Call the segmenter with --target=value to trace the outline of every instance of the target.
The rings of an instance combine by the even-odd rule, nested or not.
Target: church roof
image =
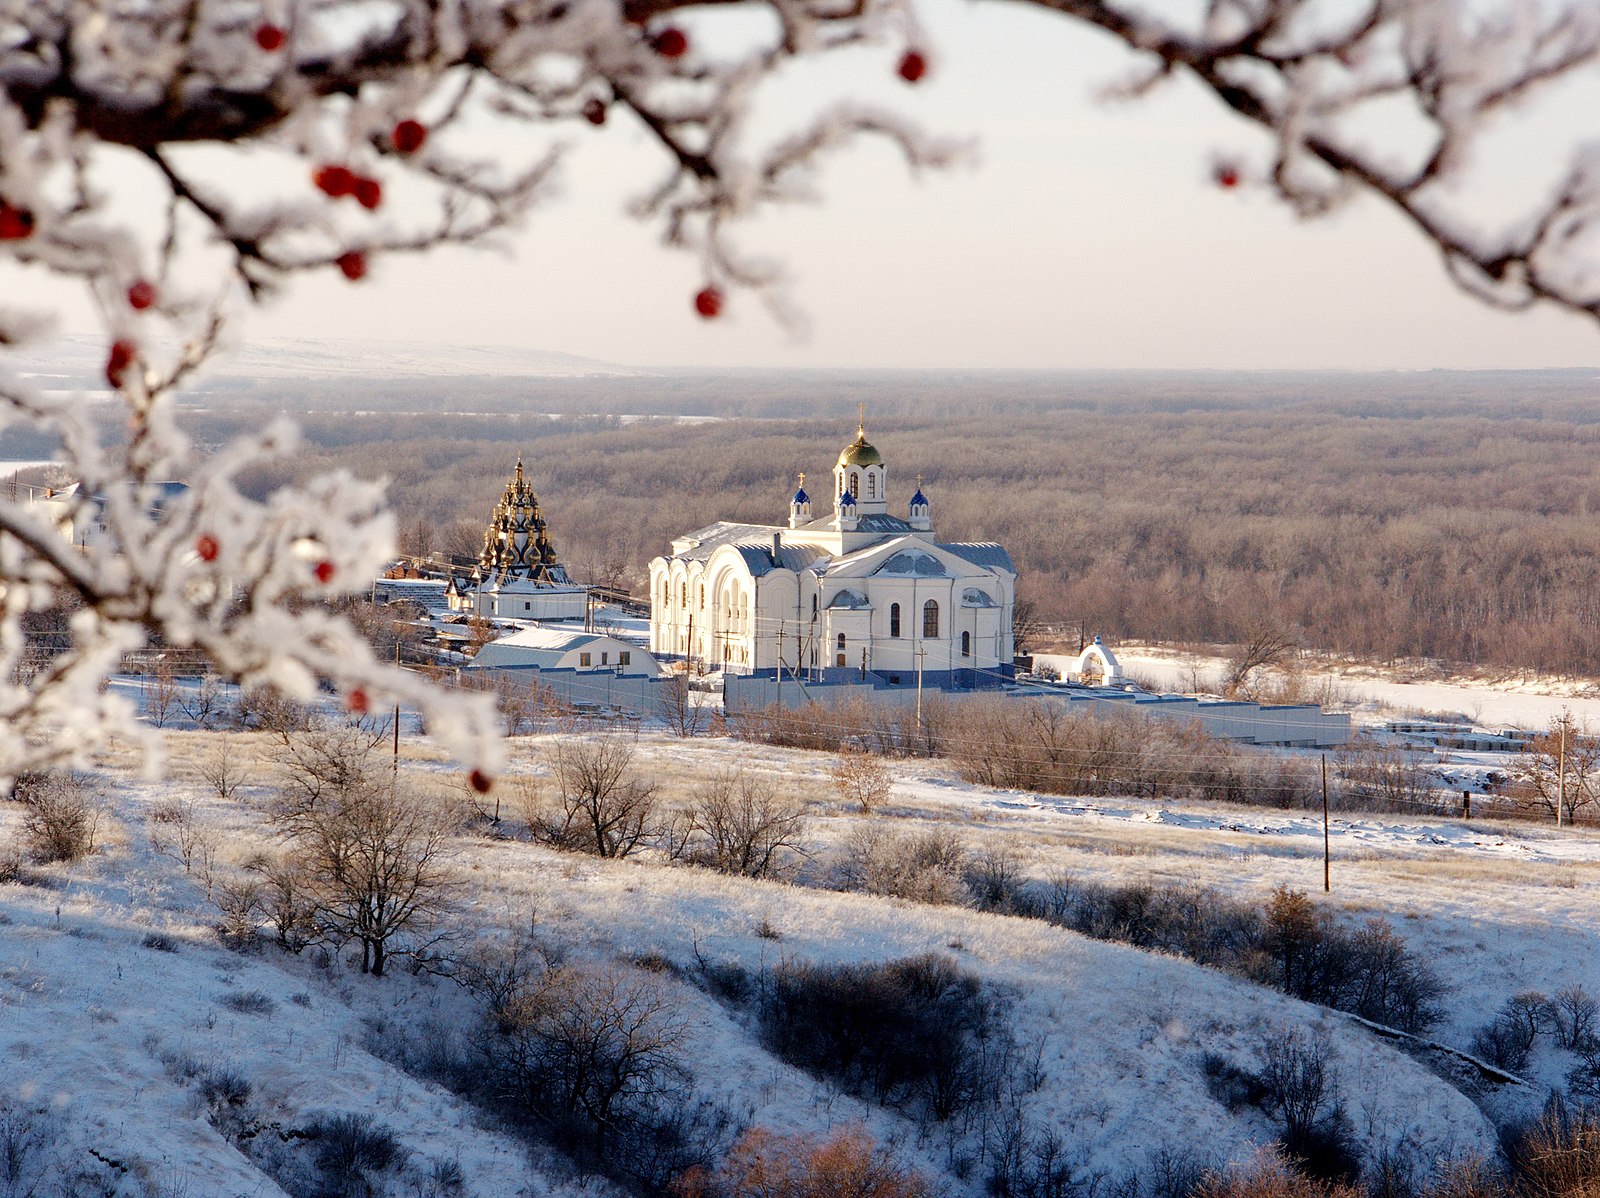
[[[1014,574],[1017,572],[1008,552],[1000,544],[993,542],[978,542],[974,543],[938,543],[938,547],[956,555],[978,566],[989,569],[1002,569]]]
[[[779,568],[797,572],[808,568],[829,555],[813,547],[780,545],[777,555],[778,563],[774,564],[771,544],[737,544],[732,547],[742,558],[751,576],[761,577]]]

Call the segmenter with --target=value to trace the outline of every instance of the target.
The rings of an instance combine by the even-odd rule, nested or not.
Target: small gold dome
[[[837,465],[841,467],[848,466],[863,466],[884,465],[884,459],[877,449],[866,440],[863,425],[859,425],[856,439],[843,450],[838,459]]]

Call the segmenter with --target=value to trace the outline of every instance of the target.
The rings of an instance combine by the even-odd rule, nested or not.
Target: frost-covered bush
[[[70,771],[50,770],[26,774],[16,780],[15,796],[24,804],[22,831],[24,844],[35,859],[41,862],[74,861],[93,853],[104,816],[103,796],[97,786],[86,776]]]
[[[958,833],[935,830],[896,832],[874,822],[858,829],[844,846],[838,880],[842,887],[929,904],[954,904],[966,901],[968,895],[964,879],[970,859]]]

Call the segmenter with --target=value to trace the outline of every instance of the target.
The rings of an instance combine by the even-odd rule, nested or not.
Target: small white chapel
[[[719,522],[672,540],[670,553],[650,562],[650,648],[658,657],[686,659],[692,668],[827,681],[864,680],[887,685],[916,685],[947,689],[979,689],[999,685],[1013,676],[1012,617],[1017,573],[1006,550],[994,542],[939,542],[920,478],[903,517],[890,514],[888,469],[884,457],[866,438],[863,418],[855,438],[839,455],[833,470],[832,512],[815,518],[802,473],[784,525]]]

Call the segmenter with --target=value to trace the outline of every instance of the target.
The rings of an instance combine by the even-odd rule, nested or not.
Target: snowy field
[[[1157,1148],[1194,1148],[1214,1163],[1245,1157],[1275,1131],[1259,1110],[1226,1111],[1208,1091],[1199,1062],[1209,1052],[1252,1068],[1264,1037],[1287,1028],[1325,1029],[1336,1048],[1340,1095],[1366,1152],[1404,1143],[1425,1162],[1492,1149],[1492,1116],[1536,1104],[1572,1063],[1569,1055],[1542,1045],[1528,1086],[1472,1097],[1347,1017],[1189,962],[1082,937],[1037,921],[816,888],[832,862],[865,827],[952,831],[969,850],[1006,849],[1029,876],[1195,884],[1257,902],[1281,884],[1307,891],[1347,922],[1383,915],[1449,982],[1435,1037],[1461,1048],[1510,994],[1580,984],[1600,994],[1599,836],[1524,825],[1381,816],[1333,819],[1333,894],[1323,898],[1321,822],[1303,813],[1138,800],[1088,801],[971,787],[934,761],[897,762],[893,798],[871,818],[841,804],[828,785],[832,756],[708,739],[686,741],[647,733],[636,760],[674,802],[730,763],[774,780],[809,806],[801,884],[737,879],[644,857],[615,862],[557,853],[528,843],[509,811],[499,837],[465,824],[450,846],[462,887],[452,916],[466,944],[532,924],[594,961],[668,961],[676,1000],[695,1028],[689,1054],[699,1092],[722,1103],[737,1123],[820,1131],[860,1121],[959,1194],[981,1194],[980,1177],[951,1174],[965,1141],[948,1127],[930,1139],[903,1116],[844,1095],[771,1056],[746,1018],[691,982],[697,962],[735,963],[755,972],[782,960],[873,961],[940,952],[1010,993],[1018,1037],[1039,1044],[1043,1084],[1028,1099],[1027,1118],[1060,1132],[1085,1170],[1110,1175],[1143,1166]],[[438,1085],[387,1063],[381,1029],[422,1037],[464,1033],[474,1017],[464,990],[399,968],[378,981],[311,953],[235,952],[219,943],[207,882],[276,843],[262,816],[274,786],[269,741],[255,734],[173,733],[172,778],[154,783],[108,765],[102,850],[73,866],[25,866],[22,881],[0,885],[0,1058],[16,1063],[3,1084],[12,1098],[55,1113],[65,1159],[102,1169],[105,1156],[121,1163],[119,1194],[274,1195],[284,1192],[210,1123],[196,1077],[223,1066],[249,1081],[258,1116],[287,1129],[333,1112],[368,1112],[395,1132],[419,1177],[441,1163],[459,1167],[468,1195],[607,1193],[599,1181],[578,1182]],[[203,783],[197,767],[224,737],[256,760],[249,785],[225,801]],[[179,860],[170,817],[183,802],[214,857],[207,866]],[[550,741],[536,736],[515,742],[516,773],[549,783]],[[408,742],[405,776],[456,782],[451,766]],[[0,857],[21,819],[16,803],[0,803]]]
[[[1325,683],[1343,700],[1335,707],[1350,711],[1358,723],[1375,724],[1401,716],[1420,715],[1466,720],[1488,729],[1509,728],[1543,730],[1565,710],[1600,729],[1600,698],[1593,680],[1533,676],[1476,680],[1455,678],[1446,681],[1398,678],[1373,666],[1315,666],[1301,675],[1310,692]],[[1219,693],[1229,663],[1223,657],[1178,651],[1166,646],[1131,645],[1111,646],[1126,675],[1156,690],[1177,693]],[[1036,659],[1062,670],[1075,669],[1077,655],[1041,654]]]

